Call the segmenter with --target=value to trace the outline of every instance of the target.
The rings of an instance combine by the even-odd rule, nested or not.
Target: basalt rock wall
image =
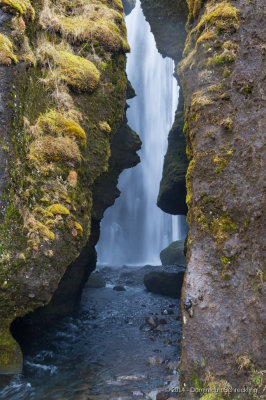
[[[210,400],[262,398],[264,385],[264,337],[265,315],[263,304],[265,293],[265,272],[263,260],[263,177],[265,109],[265,45],[263,41],[265,34],[265,9],[262,1],[198,1],[188,0],[189,14],[186,28],[188,33],[182,60],[178,66],[178,75],[183,89],[185,113],[184,124],[189,162],[186,178],[189,231],[187,258],[188,264],[183,287],[182,302],[183,336],[180,369],[180,398]]]
[[[189,2],[190,12],[186,45],[183,59],[178,68],[185,99],[185,131],[190,162],[187,174],[187,202],[189,210],[188,219],[190,227],[188,242],[188,264],[183,291],[183,334],[181,368],[181,380],[184,389],[197,386],[203,394],[185,393],[184,398],[189,399],[200,398],[205,399],[214,398],[205,391],[214,389],[219,392],[219,398],[260,398],[263,391],[263,370],[264,317],[263,298],[265,294],[265,273],[263,260],[263,161],[265,157],[263,141],[265,121],[264,103],[265,99],[265,47],[263,43],[265,28],[263,21],[263,2],[259,0],[254,2],[226,1]],[[239,394],[236,390],[241,390],[245,386],[252,388],[253,392]],[[229,395],[222,391],[227,388]]]

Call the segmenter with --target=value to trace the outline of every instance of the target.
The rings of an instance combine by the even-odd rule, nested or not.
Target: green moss
[[[49,213],[50,211],[51,213],[57,215],[55,214],[64,215],[69,215],[70,213],[70,211],[64,206],[60,204],[55,204],[51,205],[48,209]]]
[[[125,73],[126,59],[122,51],[110,53],[88,40],[81,47],[78,39],[72,47],[65,42],[60,42],[60,35],[55,33],[55,28],[43,33],[36,18],[36,25],[27,24],[27,33],[31,35],[31,43],[38,60],[38,68],[20,68],[19,74],[15,74],[11,103],[13,118],[9,149],[10,160],[8,184],[5,191],[6,212],[0,228],[0,301],[1,305],[0,324],[24,315],[42,305],[38,299],[38,290],[33,291],[31,282],[25,281],[25,285],[17,284],[17,275],[30,266],[34,267],[34,277],[46,269],[47,289],[62,278],[66,268],[77,256],[88,240],[90,232],[92,201],[92,184],[108,167],[111,139],[122,120],[124,114],[126,86],[127,79]],[[59,204],[70,210],[72,215],[52,213],[47,207]],[[1,355],[11,350],[11,343],[5,342],[0,350],[0,364],[2,364]],[[120,33],[125,29],[121,14],[115,17]],[[88,13],[100,2],[86,2]],[[69,12],[62,15],[74,17],[77,10],[72,11],[70,6]],[[56,5],[58,11],[64,1],[59,0]],[[40,10],[41,2],[37,1],[36,9]],[[28,19],[17,15],[21,22]],[[34,292],[35,298],[27,295]],[[113,2],[108,0],[108,5],[112,6]],[[78,1],[68,1],[70,5]],[[119,35],[124,41],[126,36]],[[115,7],[119,8],[119,0]],[[21,55],[19,46],[19,60]]]
[[[201,89],[200,91],[194,92],[192,96],[192,99],[191,106],[196,108],[198,109],[207,105],[213,104],[211,103],[213,102]]]
[[[75,237],[78,234],[82,236],[83,234],[83,228],[80,223],[79,223],[75,221],[71,221],[69,224],[69,226],[72,230],[72,233]]]
[[[83,0],[79,1],[66,1],[60,3],[60,6],[54,9],[50,7],[45,7],[42,12],[40,18],[42,26],[46,29],[52,29],[58,32],[67,40],[74,43],[79,42],[85,42],[96,50],[100,44],[106,51],[112,52],[129,51],[129,47],[126,40],[126,28],[120,12],[116,11],[99,1],[95,1],[95,8],[88,6],[87,2]]]
[[[30,151],[27,157],[29,161],[31,161],[32,165],[37,167],[40,163],[47,162],[72,162],[77,165],[81,163],[81,155],[80,151],[76,142],[67,137],[55,137],[49,135],[41,137],[33,142],[30,147]]]
[[[222,256],[221,261],[224,265],[230,264],[231,263],[231,259],[227,257],[223,257]]]
[[[2,3],[13,9],[22,15],[24,15],[28,16],[33,20],[35,15],[35,11],[31,4],[30,0],[1,0],[1,4]]]
[[[195,29],[197,32],[201,31],[208,26],[208,27],[215,26],[216,30],[221,31],[233,29],[238,29],[239,14],[239,10],[235,7],[228,1],[222,1],[217,3],[211,3],[207,6],[205,11],[200,21],[197,25]]]
[[[223,78],[228,78],[226,77],[230,76],[231,72],[230,70],[226,69],[223,71]]]
[[[39,117],[37,123],[37,129],[40,134],[53,134],[57,136],[61,135],[71,137],[76,139],[80,143],[85,146],[87,141],[86,133],[79,123],[70,118],[67,113],[62,112],[53,109],[48,112],[43,114]]]
[[[47,80],[51,82],[56,80],[63,81],[72,88],[80,92],[85,91],[92,92],[98,86],[100,78],[100,73],[94,64],[90,61],[82,57],[73,54],[67,51],[68,47],[63,45],[59,48],[65,47],[67,50],[59,50],[50,43],[46,42],[39,48],[39,57],[43,64],[52,64],[54,69],[53,71],[48,72]]]
[[[3,34],[0,33],[0,65],[9,65],[13,62],[12,61],[16,64],[18,61],[17,57],[16,56],[13,51],[13,45],[9,39],[8,38],[8,37]]]
[[[250,218],[248,217],[246,217],[244,223],[244,227],[246,230],[249,225],[250,223]]]
[[[112,132],[111,131],[111,128],[109,124],[105,121],[100,121],[99,124],[100,129],[105,132],[108,133]]]
[[[48,240],[54,241],[55,239],[55,234],[46,227],[45,225],[38,221],[34,221],[33,223],[32,221],[32,226],[35,232],[36,230],[41,236],[43,238],[50,239]]]
[[[228,165],[229,161],[229,157],[227,157],[231,155],[230,152],[228,155],[220,154],[214,156],[213,158],[213,162],[214,162],[216,166],[215,171],[218,174],[220,174],[225,168]]]
[[[212,58],[210,62],[215,66],[223,65],[226,64],[230,64],[236,61],[236,56],[233,52],[229,52],[229,51],[220,55],[217,55]]]
[[[43,207],[35,207],[33,211],[34,213],[38,215],[38,214],[44,217],[53,217],[53,214],[47,210],[42,208]]]
[[[9,330],[8,323],[5,330],[3,326],[0,329],[0,373],[17,373],[21,372],[22,360],[22,354],[20,348],[18,344],[12,336]]]
[[[237,228],[235,224],[232,220],[229,214],[223,211],[220,201],[217,197],[212,197],[204,195],[196,205],[193,205],[192,214],[194,217],[196,224],[200,225],[201,229],[208,232],[219,242],[224,242],[233,231],[237,231]]]
[[[225,118],[220,122],[220,124],[224,129],[232,131],[234,127],[234,123],[232,117],[229,116]]]
[[[207,41],[207,42],[209,41],[217,38],[217,35],[212,31],[206,31],[201,34],[201,35],[197,40],[196,44],[197,46],[201,43],[203,43]]]
[[[253,83],[249,83],[248,85],[244,87],[243,92],[245,95],[252,93],[254,86],[254,84]]]
[[[202,6],[203,2],[203,0],[187,0],[187,2],[189,9],[189,16],[188,21],[189,23],[198,16]]]

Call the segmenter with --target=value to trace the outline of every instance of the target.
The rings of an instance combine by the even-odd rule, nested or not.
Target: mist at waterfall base
[[[137,96],[128,101],[129,107],[127,114],[129,126],[138,133],[142,141],[142,148],[140,152],[141,163],[136,167],[124,171],[120,177],[118,187],[122,195],[116,200],[115,204],[106,211],[101,226],[101,234],[97,249],[99,265],[110,265],[114,266],[129,265],[160,264],[159,252],[174,240],[184,239],[187,232],[185,216],[172,216],[165,213],[158,208],[156,204],[163,167],[163,161],[167,148],[167,137],[174,120],[174,116],[178,101],[178,88],[176,80],[173,75],[174,69],[174,63],[171,59],[162,57],[158,52],[153,35],[141,9],[140,1],[137,1],[136,8],[125,18],[128,32],[128,39],[131,49],[127,62],[127,72],[128,78],[135,90]]]

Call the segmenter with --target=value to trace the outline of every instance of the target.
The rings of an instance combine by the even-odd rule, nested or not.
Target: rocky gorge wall
[[[182,295],[183,330],[182,355],[180,366],[180,398],[211,400],[255,398],[262,398],[264,387],[264,334],[265,314],[263,306],[263,299],[265,292],[265,271],[263,261],[263,170],[265,113],[263,107],[265,99],[265,45],[263,41],[265,34],[265,9],[262,1],[208,1],[188,0],[189,14],[186,29],[188,33],[182,59],[177,70],[184,94],[184,127],[189,165],[186,177],[189,232],[187,259],[188,263]],[[166,158],[180,160],[171,145],[172,130],[170,135],[158,203],[166,212],[175,213],[179,203],[174,199],[174,191],[168,190],[166,184],[172,174],[177,181],[180,173],[170,168]],[[165,6],[164,2],[143,0],[144,11],[146,2],[155,9]],[[183,4],[176,3],[176,10],[182,10]],[[172,13],[170,6],[165,13]],[[251,391],[243,390],[246,385]]]
[[[183,59],[178,68],[185,99],[185,123],[184,130],[187,141],[187,153],[190,160],[187,176],[187,188],[188,220],[190,227],[188,243],[188,264],[183,291],[183,335],[181,369],[181,381],[185,388],[193,386],[203,390],[218,390],[218,396],[211,393],[202,395],[201,399],[248,398],[260,398],[263,392],[263,356],[265,315],[263,305],[263,296],[265,288],[265,272],[263,259],[263,166],[264,147],[263,142],[265,115],[263,106],[265,99],[265,81],[263,73],[265,69],[265,45],[262,38],[265,33],[263,2],[223,1],[210,1],[206,2],[193,1],[189,3],[190,12],[188,26],[188,35]],[[245,393],[233,392],[246,386],[258,392]],[[196,394],[185,394],[184,398],[197,398]],[[227,387],[229,394],[223,392]]]
[[[71,310],[89,273],[95,266],[95,252],[94,247],[99,231],[97,220],[101,218],[104,208],[111,204],[117,194],[115,184],[122,169],[138,162],[136,151],[141,145],[136,134],[127,127],[124,118],[127,82],[125,71],[126,60],[125,52],[129,51],[123,14],[123,8],[120,0],[106,1],[93,0],[57,1],[2,0],[0,4],[0,60],[1,126],[1,191],[1,228],[0,233],[1,251],[0,274],[0,373],[20,372],[22,364],[21,350],[9,331],[11,322],[38,308],[40,315],[59,314]],[[103,185],[106,174],[112,176],[109,191],[101,205],[95,205],[96,192]],[[116,147],[118,154],[110,160],[111,148]],[[124,155],[119,157],[119,150],[124,144]]]

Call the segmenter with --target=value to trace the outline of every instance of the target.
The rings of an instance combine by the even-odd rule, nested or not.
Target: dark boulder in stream
[[[158,294],[175,298],[180,298],[181,294],[181,290],[183,282],[184,276],[184,271],[180,271],[177,273],[160,272],[152,271],[144,276],[144,283],[148,291]]]

